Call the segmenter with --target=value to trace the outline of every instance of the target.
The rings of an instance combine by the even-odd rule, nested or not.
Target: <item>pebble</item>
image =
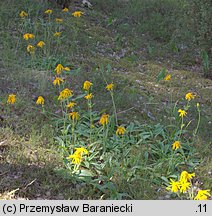
[[[47,191],[46,194],[46,196],[51,196],[51,192],[49,191]]]
[[[165,197],[166,199],[170,199],[170,195],[166,195]]]

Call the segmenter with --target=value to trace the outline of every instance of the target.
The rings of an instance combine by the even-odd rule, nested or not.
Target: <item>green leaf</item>
[[[167,183],[169,183],[169,180],[164,176],[160,177],[161,179],[162,180]]]
[[[82,178],[82,179],[86,177],[92,177],[96,175],[91,171],[86,169],[82,169],[84,170],[79,170],[76,174],[80,177],[78,178]]]
[[[164,67],[160,72],[157,77],[157,82],[158,82],[164,79],[165,77],[165,75],[167,71]]]
[[[75,98],[75,100],[83,98],[86,94],[81,94],[79,95]]]

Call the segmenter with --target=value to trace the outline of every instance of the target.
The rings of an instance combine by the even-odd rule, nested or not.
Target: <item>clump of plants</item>
[[[72,69],[68,63],[63,61],[58,50],[65,36],[61,31],[63,23],[66,22],[66,16],[69,11],[69,8],[64,8],[59,16],[53,20],[52,16],[54,12],[51,8],[44,11],[45,20],[42,33],[34,31],[31,27],[28,12],[21,11],[19,15],[21,20],[23,34],[19,45],[26,56],[29,68],[45,68],[50,72],[46,76],[46,80],[52,91],[52,95],[37,95],[35,105],[41,114],[52,120],[56,129],[55,139],[58,146],[58,154],[60,154],[63,160],[63,167],[55,169],[58,174],[62,174],[64,178],[68,178],[72,181],[82,182],[92,186],[103,194],[101,198],[111,198],[115,199],[128,198],[135,198],[138,191],[142,191],[141,197],[146,193],[143,188],[145,184],[149,187],[160,187],[164,179],[169,180],[171,176],[175,175],[188,168],[191,170],[200,163],[195,157],[195,150],[192,144],[193,140],[184,136],[189,133],[191,136],[195,137],[198,131],[200,120],[200,103],[194,103],[196,95],[194,92],[187,92],[183,100],[179,99],[172,108],[172,97],[170,97],[169,109],[169,113],[172,120],[170,124],[164,125],[159,124],[151,125],[136,121],[129,120],[127,123],[118,117],[115,97],[116,93],[117,84],[105,76],[104,68],[101,69],[102,76],[105,84],[101,89],[109,94],[111,99],[111,110],[97,111],[95,104],[95,96],[99,93],[94,90],[95,83],[90,79],[85,80],[81,85],[81,90],[77,91],[67,77],[71,77]],[[171,179],[168,189],[177,194],[179,198],[188,199],[207,199],[210,195],[208,190],[199,191],[194,195],[191,179],[194,175],[183,171],[180,178],[177,182]],[[3,102],[7,108],[5,112],[10,114],[16,104],[19,95],[12,91]],[[188,117],[191,111],[191,107],[197,111],[198,115],[196,126],[193,131],[189,131],[189,126],[191,122]],[[170,82],[172,77],[165,68],[158,76],[158,81],[165,82]],[[78,20],[73,31],[74,41],[73,52],[77,48],[78,26]],[[74,19],[83,19],[83,11],[76,11],[71,14]],[[41,58],[50,59],[47,65],[41,62]],[[49,109],[48,102],[53,108]],[[108,70],[112,68],[108,66]]]

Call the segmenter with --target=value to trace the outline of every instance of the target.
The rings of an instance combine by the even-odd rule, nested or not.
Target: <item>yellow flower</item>
[[[28,15],[29,14],[24,11],[21,11],[19,15],[21,18],[27,17]]]
[[[175,150],[176,150],[181,147],[180,141],[175,141],[172,145],[172,149]]]
[[[63,32],[55,32],[54,35],[54,37],[60,37],[62,33]]]
[[[76,148],[75,153],[76,154],[80,154],[80,155],[84,154],[88,154],[88,150],[83,147],[78,147],[80,148]]]
[[[44,103],[44,98],[41,96],[40,95],[37,99],[36,104],[38,105],[42,105],[43,107]]]
[[[171,74],[167,74],[164,79],[166,81],[170,81],[171,79]]]
[[[63,91],[61,91],[59,96],[58,99],[59,100],[67,99],[69,97],[73,95],[73,92],[69,89],[68,88],[64,89]]]
[[[70,71],[70,68],[68,67],[64,67],[65,72],[66,71]]]
[[[186,94],[185,97],[186,100],[190,101],[190,100],[195,98],[195,95],[192,93],[190,92]]]
[[[70,71],[70,68],[69,67],[65,67],[61,64],[58,64],[55,69],[55,70],[58,75],[62,73],[61,72],[65,70],[66,71]]]
[[[46,14],[52,14],[53,12],[53,10],[49,9],[44,12]]]
[[[93,84],[91,82],[87,81],[85,81],[83,85],[83,89],[87,91],[88,91]]]
[[[196,200],[208,200],[208,196],[209,198],[211,196],[209,192],[211,191],[209,190],[199,190],[195,198],[193,199]]]
[[[185,193],[189,188],[190,190],[191,184],[191,183],[186,181],[180,181],[180,191],[181,193]]]
[[[68,159],[72,159],[72,163],[75,164],[80,164],[82,162],[82,158],[83,154],[86,154],[87,156],[88,152],[84,147],[79,147],[81,148],[76,148],[75,152],[73,152],[75,153],[66,158]]]
[[[75,12],[71,14],[75,17],[81,17],[82,13],[83,15],[84,13],[80,11],[75,11]]]
[[[191,179],[193,178],[191,177],[195,177],[195,173],[189,173],[186,171],[182,171],[181,175],[180,176],[180,182],[186,182],[190,180]]]
[[[171,179],[170,180],[169,184],[171,184],[165,189],[170,190],[175,193],[177,193],[180,189],[180,182],[177,181],[177,182]]]
[[[23,35],[23,37],[25,40],[34,39],[35,37],[35,35],[30,33],[27,33]]]
[[[126,129],[124,127],[120,126],[119,125],[116,131],[116,135],[124,135],[126,131]]]
[[[10,104],[14,104],[16,101],[16,95],[15,94],[11,94],[8,96],[7,103]]]
[[[60,86],[60,84],[64,82],[64,80],[58,77],[56,77],[53,82],[53,85],[56,86],[56,85]]]
[[[68,109],[69,108],[73,108],[76,104],[76,102],[69,102],[71,103],[67,104]]]
[[[29,54],[34,54],[35,52],[35,47],[31,45],[28,45],[27,48],[27,52],[31,53]]]
[[[106,123],[106,126],[109,122],[109,118],[108,120],[109,116],[108,114],[103,114],[100,119],[99,123],[104,126]]]
[[[178,112],[180,117],[182,117],[182,118],[187,115],[187,112],[185,110],[179,109]]]
[[[71,117],[73,121],[76,120],[76,122],[79,118],[79,116],[78,112],[73,112],[69,113],[69,120]]]
[[[72,163],[75,164],[80,164],[82,161],[82,156],[75,154],[71,154],[73,155],[70,155],[66,158],[68,159],[72,159]]]
[[[64,66],[63,68],[62,64],[58,64],[55,69],[55,70],[58,75],[61,74],[62,70],[63,72]]]
[[[65,7],[62,11],[63,12],[68,12],[69,10],[69,9]]]
[[[112,91],[114,87],[114,85],[115,84],[111,83],[107,85],[106,88],[108,91]]]
[[[93,94],[91,93],[89,94],[87,94],[84,98],[87,100],[89,100],[93,98]]]
[[[45,47],[45,45],[44,41],[39,41],[37,44],[38,47],[43,48],[44,45]]]
[[[59,18],[56,18],[55,21],[59,23],[63,22],[63,19]]]
[[[196,105],[198,109],[200,106],[200,104],[198,103]]]

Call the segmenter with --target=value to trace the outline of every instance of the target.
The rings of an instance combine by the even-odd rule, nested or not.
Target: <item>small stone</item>
[[[46,194],[46,196],[51,196],[51,192],[49,191],[47,191]]]
[[[170,195],[166,195],[165,198],[166,199],[170,199]]]
[[[56,199],[59,200],[64,200],[64,196],[61,194],[59,194]]]

